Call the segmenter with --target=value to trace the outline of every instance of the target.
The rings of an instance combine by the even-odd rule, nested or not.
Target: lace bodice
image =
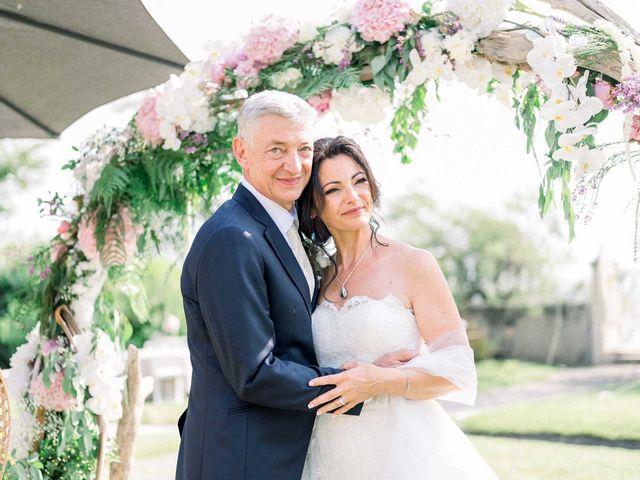
[[[349,299],[338,309],[332,303],[325,301],[317,307],[313,315],[313,337],[318,360],[320,366],[338,367],[346,361],[355,360],[365,362],[372,362],[385,353],[405,348],[418,349],[423,341],[416,324],[413,311],[402,304],[401,300],[391,293],[383,298],[375,299],[365,296],[355,296]]]

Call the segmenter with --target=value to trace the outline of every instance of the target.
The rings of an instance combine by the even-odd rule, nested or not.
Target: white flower
[[[414,49],[410,53],[409,57],[413,68],[404,83],[413,88],[424,83],[429,80],[443,79],[448,80],[452,78],[452,66],[445,55],[439,55],[428,57],[421,61],[418,51]]]
[[[485,93],[488,84],[492,77],[492,66],[490,62],[482,58],[474,56],[471,60],[461,65],[456,65],[455,72],[458,78],[471,88],[476,89],[481,93]]]
[[[333,10],[330,14],[330,19],[335,20],[339,24],[345,24],[349,23],[349,20],[355,4],[357,0],[342,0],[342,1],[335,3],[333,7]]]
[[[591,127],[590,128],[580,129],[570,133],[565,133],[560,136],[558,140],[558,144],[560,148],[553,153],[553,158],[556,160],[562,160],[573,161],[578,156],[580,147],[576,145],[583,140],[586,136],[591,135],[596,133],[596,129]]]
[[[336,112],[346,121],[351,121],[366,124],[371,124],[384,120],[391,105],[389,97],[377,87],[368,87],[358,84],[354,84],[348,89],[339,89],[334,92],[331,102],[331,110]]]
[[[22,401],[16,402],[11,402],[11,434],[9,440],[9,452],[18,460],[26,458],[30,452],[34,442],[38,436],[40,429],[35,417]]]
[[[79,276],[84,275],[86,271],[90,272],[82,280],[78,280],[72,287],[72,292],[75,297],[70,306],[76,320],[81,330],[89,328],[92,325],[95,302],[99,294],[106,279],[107,273],[98,260],[91,262],[82,262],[77,265],[75,273]]]
[[[462,63],[466,63],[472,56],[472,51],[477,37],[473,34],[465,30],[461,30],[454,34],[455,35],[446,36],[442,42],[442,48],[448,51],[451,58],[457,62]]]
[[[486,0],[482,1],[472,0],[448,0],[447,5],[447,9],[454,13],[459,17],[462,24],[465,29],[475,34],[480,38],[487,36],[499,26],[506,17],[508,9],[511,7],[515,0]]]
[[[302,72],[296,68],[291,67],[282,71],[275,73],[270,77],[272,85],[275,89],[282,90],[288,88],[294,88],[303,77]]]
[[[428,57],[434,55],[439,55],[441,54],[443,39],[443,35],[439,33],[436,29],[430,29],[429,31],[420,31],[420,40],[421,44],[425,57]]]
[[[321,58],[325,64],[332,64],[339,65],[346,55],[350,59],[351,53],[361,50],[364,47],[356,42],[354,33],[348,28],[344,26],[337,26],[328,30],[325,35],[324,39],[316,42],[313,47],[313,53],[317,58]]]
[[[494,89],[492,93],[495,98],[501,103],[507,107],[511,109],[513,103],[512,96],[512,92],[511,87],[505,84],[499,83],[494,86]]]
[[[551,35],[547,37],[535,39],[532,41],[534,48],[527,53],[527,61],[532,68],[542,79],[548,87],[552,89],[563,82],[564,79],[569,77],[575,73],[577,67],[574,57],[568,52],[569,47],[564,37],[557,35]]]
[[[314,19],[308,20],[304,22],[300,22],[298,42],[301,43],[305,43],[315,38],[318,34],[318,28],[319,26],[318,19]]]
[[[513,76],[517,70],[516,66],[504,63],[492,63],[492,77],[502,84],[511,87],[513,80]]]
[[[577,177],[580,178],[587,174],[598,170],[604,162],[604,153],[598,149],[588,149],[588,147],[580,147],[577,157],[577,161],[575,161],[574,172]]]
[[[39,329],[40,327],[39,322],[26,337],[26,342],[18,347],[10,360],[10,367],[7,383],[9,397],[14,401],[19,401],[24,395],[28,389],[31,377],[31,365],[38,351],[40,340]]]
[[[160,134],[164,140],[163,148],[177,150],[180,146],[180,141],[177,137],[177,129],[179,128],[184,131],[191,131],[199,133],[205,133],[214,127],[214,119],[210,114],[208,98],[198,86],[198,79],[189,72],[185,72],[179,76],[171,75],[170,80],[161,86],[160,94],[156,104],[156,110],[159,121],[159,128]]]

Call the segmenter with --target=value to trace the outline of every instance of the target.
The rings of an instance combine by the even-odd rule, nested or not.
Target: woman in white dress
[[[431,253],[378,235],[373,213],[379,201],[379,189],[362,151],[352,140],[342,136],[316,141],[311,180],[298,202],[301,230],[320,247],[332,237],[337,251],[322,281],[318,305],[312,317],[314,343],[320,366],[342,367],[352,373],[337,380],[332,375],[313,379],[311,385],[337,384],[336,388],[312,401],[310,408],[320,405],[302,478],[308,480],[464,480],[492,480],[497,478],[469,441],[434,399],[442,399],[472,404],[476,394],[476,373],[465,329],[445,278]],[[404,349],[420,353],[409,361],[393,366],[372,363],[385,353]],[[361,416],[340,415],[364,400]]]

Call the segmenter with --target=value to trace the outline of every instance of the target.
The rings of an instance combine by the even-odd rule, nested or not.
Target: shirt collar
[[[283,207],[259,192],[259,191],[244,178],[243,177],[241,184],[250,191],[268,213],[284,237],[287,238],[287,232],[294,223],[297,223],[297,213],[294,205],[292,211],[288,211]]]

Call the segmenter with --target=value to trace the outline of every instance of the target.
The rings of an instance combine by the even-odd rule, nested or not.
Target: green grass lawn
[[[590,436],[610,440],[619,440],[623,439],[640,441],[640,393],[637,389],[626,391],[622,390],[597,393],[577,394],[528,402],[489,410],[459,421],[460,426],[467,432],[480,433],[550,434],[572,436]]]
[[[547,380],[559,367],[530,362],[509,359],[507,360],[484,360],[477,363],[476,366],[478,378],[478,387],[479,391],[486,391],[496,387],[510,386],[534,382],[539,382]]]
[[[177,404],[173,402],[163,402],[157,403],[147,402],[144,406],[142,418],[142,424],[169,425],[176,425],[179,417],[184,411],[187,405],[186,401],[182,404]]]
[[[144,460],[172,453],[177,456],[180,440],[177,428],[175,432],[167,432],[139,433],[136,440],[136,449],[135,456],[136,460]]]
[[[580,446],[538,441],[469,436],[471,440],[484,458],[492,467],[501,480],[640,480],[640,451],[596,446]]]

